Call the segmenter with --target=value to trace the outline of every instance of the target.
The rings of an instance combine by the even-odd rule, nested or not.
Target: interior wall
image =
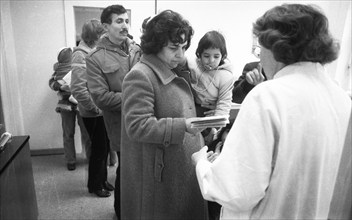
[[[22,111],[21,96],[18,81],[19,81],[17,69],[17,63],[15,47],[15,42],[13,34],[13,26],[12,22],[10,2],[8,1],[0,1],[0,25],[0,40],[1,46],[0,55],[1,59],[0,74],[0,89],[3,113],[6,131],[8,131],[13,134],[24,134],[23,117]]]
[[[275,6],[285,3],[291,3],[314,4],[320,7],[329,19],[330,29],[334,37],[341,40],[344,28],[344,25],[348,7],[352,3],[349,1],[319,1],[315,0],[305,1],[300,0],[290,1],[281,1],[277,0],[265,1],[255,1],[251,0],[247,1],[240,0],[226,1],[206,1],[198,0],[188,1],[166,0],[158,0],[158,11],[169,9],[174,10],[182,14],[185,18],[189,20],[195,31],[191,46],[186,53],[194,57],[198,42],[203,35],[208,31],[213,30],[217,30],[223,33],[227,43],[228,57],[234,65],[235,74],[240,75],[245,64],[251,62],[259,60],[251,54],[252,42],[252,24],[257,18],[261,16],[269,9]],[[335,75],[336,67],[338,60],[326,66],[332,77]]]
[[[56,61],[57,51],[61,46],[75,46],[75,32],[73,6],[85,6],[104,7],[116,3],[124,5],[127,9],[131,9],[132,17],[132,23],[131,32],[135,40],[139,42],[141,22],[147,17],[155,13],[155,0],[131,1],[91,1],[55,0],[48,1],[30,0],[15,0],[7,1],[1,0],[1,62],[5,64],[1,69],[1,95],[3,103],[4,113],[7,129],[15,135],[27,134],[31,135],[30,142],[31,149],[62,148],[62,135],[60,115],[54,111],[57,101],[56,93],[49,88],[48,81],[53,71],[53,65]],[[189,20],[195,31],[191,46],[186,55],[193,55],[199,40],[205,32],[213,29],[221,31],[226,36],[229,58],[234,64],[236,73],[240,74],[245,63],[256,60],[251,54],[251,31],[252,23],[268,9],[285,1],[210,1],[202,0],[185,1],[157,0],[157,10],[172,9],[180,13]],[[335,37],[341,40],[344,30],[344,25],[348,7],[352,3],[349,1],[299,1],[303,3],[312,2],[321,6],[328,16],[332,32]],[[328,67],[334,71],[336,63]],[[4,74],[7,78],[5,84],[3,80]],[[75,143],[80,146],[79,142]]]
[[[60,115],[54,111],[57,101],[56,93],[51,90],[48,85],[48,81],[53,71],[53,65],[56,59],[58,49],[66,44],[65,34],[63,1],[22,1],[12,0],[9,5],[10,7],[8,13],[11,19],[11,23],[3,23],[5,33],[12,34],[14,44],[15,56],[6,55],[7,62],[12,62],[11,60],[15,58],[16,67],[9,74],[13,76],[17,73],[17,81],[13,80],[9,82],[17,84],[19,91],[19,98],[20,104],[18,112],[13,112],[15,109],[10,106],[5,106],[13,117],[20,118],[14,123],[23,123],[23,130],[15,129],[8,129],[14,135],[19,135],[26,134],[30,135],[30,145],[32,149],[40,149],[62,147],[62,136]],[[12,91],[5,91],[7,95],[11,95]],[[7,28],[12,26],[12,30]]]
[[[1,46],[2,60],[11,68],[5,71],[1,67],[1,75],[8,78],[2,81],[1,91],[7,131],[15,135],[30,135],[30,144],[31,150],[58,148],[63,148],[61,121],[60,115],[54,111],[58,100],[56,93],[49,88],[48,81],[53,72],[53,65],[56,61],[58,49],[65,46],[75,47],[75,27],[73,6],[85,6],[104,7],[118,3],[114,1],[93,1],[53,0],[49,1],[39,0],[1,0],[1,34],[6,36],[6,39],[1,38]],[[154,12],[154,1],[120,1],[117,2],[132,10],[132,24],[138,35],[139,24],[146,17]],[[76,126],[75,142],[77,151],[80,152],[81,148],[79,127]]]

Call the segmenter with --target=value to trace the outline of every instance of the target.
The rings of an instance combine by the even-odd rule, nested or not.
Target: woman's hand
[[[194,165],[198,165],[196,164],[201,160],[207,160],[207,158],[209,158],[213,153],[212,151],[208,152],[207,153],[208,148],[209,147],[205,146],[204,147],[199,150],[199,151],[192,154],[192,161]]]
[[[186,132],[193,134],[195,134],[199,133],[205,129],[206,128],[193,128],[191,124],[192,120],[193,122],[195,118],[187,118],[186,121]]]
[[[205,111],[204,114],[206,116],[214,116],[215,114],[215,110],[208,110],[210,111]]]
[[[212,163],[218,158],[219,154],[220,153],[215,153],[211,151],[209,153],[208,151],[208,156],[207,160]]]

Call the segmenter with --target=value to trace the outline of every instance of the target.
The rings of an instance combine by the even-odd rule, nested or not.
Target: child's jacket
[[[214,115],[225,115],[229,114],[231,106],[232,100],[232,91],[233,87],[234,77],[232,73],[232,67],[228,60],[224,64],[213,70],[207,71],[203,66],[200,61],[197,57],[196,59],[188,59],[187,61],[191,74],[191,84],[194,91],[195,98],[195,102],[200,105],[209,109],[215,109]]]

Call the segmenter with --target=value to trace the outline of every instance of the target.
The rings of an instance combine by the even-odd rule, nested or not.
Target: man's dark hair
[[[101,17],[101,19],[100,17],[102,25],[103,23],[112,24],[111,15],[114,14],[120,15],[128,12],[127,11],[122,5],[115,4],[117,5],[112,5],[105,8],[102,12]]]

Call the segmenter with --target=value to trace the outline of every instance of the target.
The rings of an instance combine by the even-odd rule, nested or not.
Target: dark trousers
[[[219,220],[220,218],[221,205],[220,205],[216,202],[208,201],[208,206],[209,220]]]
[[[121,159],[120,152],[117,152],[118,162],[118,166],[116,170],[115,188],[114,193],[114,207],[116,215],[118,219],[119,220],[121,220],[121,196],[120,177],[121,162],[120,157]]]
[[[91,141],[91,153],[89,161],[88,176],[88,189],[92,191],[98,190],[103,188],[104,181],[107,181],[107,161],[108,153],[110,149],[109,145],[109,141],[105,127],[104,121],[102,116],[90,118],[86,117],[83,117],[83,121],[89,134]]]

